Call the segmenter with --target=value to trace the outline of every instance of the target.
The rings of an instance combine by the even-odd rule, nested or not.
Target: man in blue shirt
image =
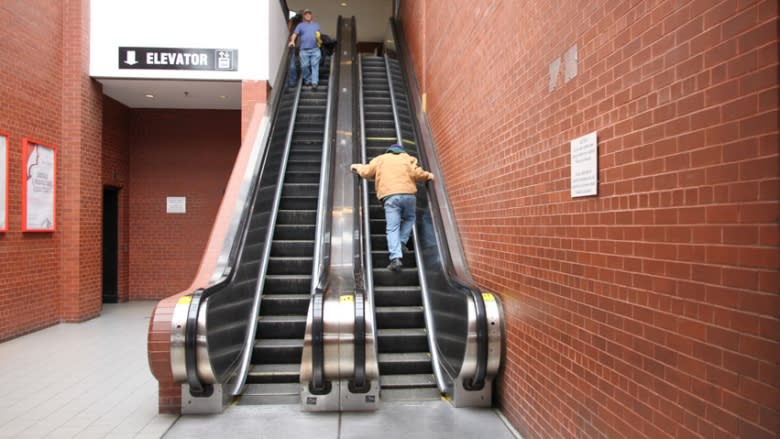
[[[309,9],[304,9],[303,14],[303,21],[296,26],[290,38],[289,46],[294,47],[296,39],[300,38],[300,59],[304,85],[311,85],[314,90],[316,90],[319,82],[319,65],[321,56],[321,52],[319,46],[320,25],[312,20],[312,11]]]

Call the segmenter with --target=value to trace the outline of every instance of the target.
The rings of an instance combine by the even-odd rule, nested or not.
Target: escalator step
[[[427,336],[427,331],[423,328],[412,328],[410,329],[378,329],[377,333],[379,353],[423,352],[429,351]]]
[[[276,404],[300,404],[300,383],[259,383],[257,384],[248,384],[242,394],[238,404],[243,405]]]
[[[384,306],[422,306],[421,288],[417,286],[393,287],[381,286],[375,285],[374,290],[375,304],[377,307]]]
[[[377,323],[378,327],[387,329],[392,328],[420,328],[425,327],[424,310],[422,306],[377,306],[375,309]]]
[[[300,364],[303,346],[303,337],[296,339],[256,339],[253,347],[252,360],[252,365],[262,364],[285,363],[295,363]]]
[[[383,388],[408,388],[431,387],[436,387],[436,381],[434,375],[430,374],[406,374],[402,375],[380,375],[380,386]]]
[[[276,257],[305,256],[312,257],[313,255],[314,241],[308,240],[274,240],[272,243],[271,256]]]
[[[301,339],[305,336],[306,316],[304,313],[303,315],[262,315],[258,318],[257,325],[257,333],[259,337],[268,337],[276,339]],[[261,306],[261,314],[265,313]]]
[[[264,294],[262,298],[261,307],[262,311],[269,315],[296,314],[306,314],[308,310],[311,296],[308,294]]]
[[[279,293],[295,293],[304,294],[310,292],[312,275],[310,274],[297,274],[293,275],[266,275],[265,279],[264,290]]]
[[[248,383],[299,383],[300,364],[285,363],[283,364],[269,364],[253,365],[248,373],[247,380]]]
[[[316,210],[282,210],[280,209],[277,215],[277,223],[290,225],[297,224],[315,224],[316,220]]]
[[[315,232],[316,226],[307,224],[294,224],[290,225],[284,224],[278,224],[274,230],[273,239],[286,240],[315,240]]]
[[[310,257],[270,257],[266,274],[269,275],[295,274],[300,275],[310,274],[312,271],[313,259]]]
[[[430,353],[426,352],[412,352],[410,353],[387,353],[378,355],[378,359],[380,375],[405,374],[432,374],[432,357]]]

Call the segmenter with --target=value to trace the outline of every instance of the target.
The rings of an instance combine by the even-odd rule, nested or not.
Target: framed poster
[[[49,145],[24,137],[23,143],[22,216],[22,232],[54,232],[56,224],[55,220],[56,186],[56,149],[53,145]]]
[[[0,131],[0,233],[6,232],[8,229],[8,186],[9,181],[8,176],[9,165],[8,162],[9,146],[9,136],[7,133]]]

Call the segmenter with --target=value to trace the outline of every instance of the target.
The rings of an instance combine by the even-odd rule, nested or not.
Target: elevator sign
[[[208,49],[174,48],[124,47],[119,47],[119,69],[184,70],[231,71],[237,71],[238,49]]]

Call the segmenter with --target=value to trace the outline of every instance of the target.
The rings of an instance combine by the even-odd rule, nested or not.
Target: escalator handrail
[[[198,372],[198,339],[201,331],[198,322],[207,298],[223,290],[232,280],[235,275],[234,267],[243,251],[249,223],[254,207],[249,201],[256,196],[269,149],[270,136],[277,122],[279,105],[290,62],[290,57],[295,55],[292,50],[288,50],[286,56],[282,58],[275,80],[276,87],[273,88],[264,112],[263,122],[253,150],[254,162],[251,178],[245,178],[235,204],[231,218],[231,223],[224,239],[222,248],[208,286],[193,293],[188,312],[184,334],[185,365],[188,384],[194,395],[208,393],[210,386],[203,383]],[[256,315],[248,318],[256,320]],[[249,327],[256,326],[251,321]]]
[[[433,222],[434,221],[442,227],[436,227],[443,232],[444,236],[440,248],[443,254],[442,262],[445,267],[445,273],[455,287],[467,296],[472,302],[474,306],[476,325],[476,343],[477,349],[475,370],[473,377],[464,384],[466,388],[475,389],[481,388],[484,384],[487,372],[488,356],[488,332],[487,313],[483,297],[468,269],[463,253],[459,238],[452,215],[446,204],[439,201],[446,198],[443,192],[442,175],[437,162],[432,156],[432,140],[428,138],[422,138],[418,145],[418,153],[423,166],[436,175],[438,181],[434,184],[426,184],[425,188]],[[396,48],[396,54],[404,76],[411,82],[410,74],[402,52],[399,48],[399,33],[394,19],[390,19],[393,41]],[[413,110],[412,119],[417,120],[416,115],[419,114],[416,107],[417,88],[405,85],[408,92],[414,97],[408,101]],[[402,50],[407,47],[404,39]],[[423,137],[420,132],[417,137]]]

